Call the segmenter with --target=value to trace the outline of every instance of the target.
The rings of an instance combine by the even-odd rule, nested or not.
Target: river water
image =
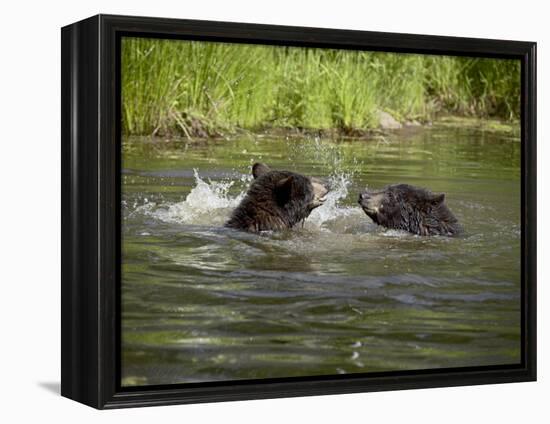
[[[434,126],[378,136],[370,140],[340,140],[250,135],[238,139],[192,143],[131,138],[124,140],[122,187],[122,386],[425,369],[519,363],[520,355],[520,139],[505,133],[445,126]],[[275,169],[283,169],[331,179],[332,190],[326,203],[311,214],[304,226],[280,234],[253,235],[223,228],[223,224],[250,184],[250,165],[261,160]],[[446,202],[466,230],[460,238],[421,237],[376,226],[357,205],[357,194],[366,187],[379,188],[391,183],[407,183],[446,193]]]

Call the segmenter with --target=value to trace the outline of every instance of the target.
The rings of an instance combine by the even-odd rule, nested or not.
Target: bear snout
[[[358,203],[360,203],[361,205],[362,201],[363,201],[371,198],[370,194],[366,191],[359,194]]]

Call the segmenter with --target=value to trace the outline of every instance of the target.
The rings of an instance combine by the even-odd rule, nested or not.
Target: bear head
[[[358,202],[368,216],[376,223],[387,228],[404,230],[417,235],[439,235],[454,236],[460,232],[460,228],[456,219],[444,202],[445,194],[436,194],[424,189],[405,184],[397,184],[388,186],[378,191],[364,190],[359,196]]]
[[[329,189],[328,183],[318,178],[305,176],[294,172],[271,170],[265,163],[255,163],[252,168],[252,172],[254,179],[247,193],[226,224],[226,226],[251,232],[284,230],[290,228],[307,218],[312,210],[320,206],[325,202]]]

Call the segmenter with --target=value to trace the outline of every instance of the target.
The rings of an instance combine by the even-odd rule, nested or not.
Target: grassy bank
[[[123,130],[126,135],[176,134],[191,137],[202,137],[228,134],[241,129],[255,131],[271,128],[336,129],[346,132],[376,128],[379,124],[379,110],[388,112],[399,120],[430,120],[438,113],[515,120],[519,117],[520,62],[508,60],[328,50],[148,39],[125,38],[122,45],[122,100]]]

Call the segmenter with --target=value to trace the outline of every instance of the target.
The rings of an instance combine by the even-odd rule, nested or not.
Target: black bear
[[[314,208],[321,206],[325,202],[329,189],[326,183],[318,179],[287,171],[272,170],[266,165],[262,163],[255,163],[252,168],[254,180],[244,198],[224,226],[249,232],[278,231],[292,228],[296,224],[306,219]]]
[[[389,185],[380,191],[365,191],[360,193],[358,202],[369,217],[377,224],[387,228],[404,230],[414,234],[425,236],[432,235],[454,236],[462,232],[457,220],[444,202],[445,194],[434,194],[424,189],[405,184]]]

